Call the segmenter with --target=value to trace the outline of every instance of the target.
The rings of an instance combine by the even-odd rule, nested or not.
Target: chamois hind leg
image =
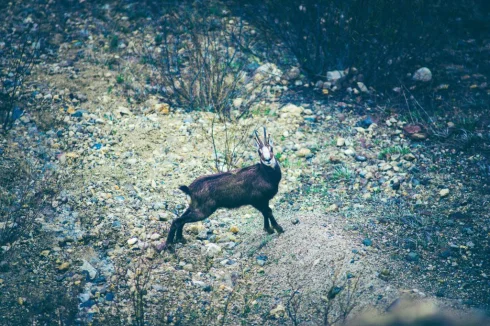
[[[254,205],[252,206],[261,212],[263,216],[264,220],[264,229],[268,234],[272,234],[275,232],[274,231],[270,226],[269,219],[269,215],[272,215],[271,209],[269,208],[268,203],[263,203],[265,204]],[[270,210],[270,214],[269,212]]]
[[[185,222],[181,224],[180,224],[177,229],[176,234],[176,239],[175,241],[183,244],[187,243],[187,240],[184,238],[183,233],[183,228],[185,224]]]
[[[187,209],[181,216],[174,220],[172,222],[169,232],[166,243],[169,245],[173,244],[175,239],[175,235],[179,228],[182,223],[188,216],[191,212],[191,208],[187,208]]]
[[[186,243],[186,241],[184,237],[183,236],[183,229],[185,224],[195,222],[201,221],[205,219],[210,216],[213,212],[211,211],[201,211],[203,210],[189,208],[189,212],[183,220],[178,223],[176,237],[176,242]]]

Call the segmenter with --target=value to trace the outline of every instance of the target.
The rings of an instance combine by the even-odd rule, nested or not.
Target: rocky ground
[[[487,157],[458,150],[426,138],[427,134],[413,126],[405,116],[383,112],[369,102],[359,102],[358,94],[367,91],[359,84],[342,100],[332,97],[324,84],[311,85],[292,67],[279,67],[263,61],[251,74],[274,76],[264,87],[264,100],[254,109],[252,115],[229,127],[214,123],[215,115],[205,112],[189,112],[150,96],[142,101],[127,101],[135,96],[134,89],[120,84],[121,71],[99,63],[114,60],[134,73],[135,44],[140,38],[137,31],[118,43],[118,52],[107,51],[110,36],[96,33],[97,18],[81,38],[59,39],[56,60],[45,60],[34,67],[33,99],[50,103],[49,110],[40,114],[25,113],[7,136],[0,137],[0,154],[4,157],[28,157],[38,170],[54,170],[62,188],[38,211],[35,232],[13,244],[2,247],[0,274],[2,324],[36,320],[44,316],[72,316],[68,323],[118,324],[145,319],[150,323],[211,324],[225,320],[225,324],[275,325],[290,322],[293,310],[298,321],[306,324],[320,318],[322,307],[332,305],[331,320],[347,308],[356,312],[373,309],[381,312],[405,298],[430,301],[459,312],[489,309],[490,286],[489,163]],[[286,232],[279,236],[264,233],[260,213],[248,207],[235,210],[219,210],[207,220],[186,227],[187,245],[178,245],[174,253],[160,250],[172,220],[186,208],[186,199],[177,186],[189,184],[196,177],[217,172],[211,134],[213,128],[218,148],[224,148],[225,132],[250,135],[240,142],[240,167],[258,162],[250,131],[264,125],[274,137],[274,149],[283,173],[279,192],[272,202],[274,215]],[[69,23],[79,29],[83,21],[73,18]],[[115,15],[125,25],[125,16]]]

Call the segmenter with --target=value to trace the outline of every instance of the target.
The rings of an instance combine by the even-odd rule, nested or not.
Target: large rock
[[[300,72],[299,68],[295,67],[293,67],[283,76],[288,80],[292,80],[296,79],[300,76]]]
[[[271,310],[269,314],[272,316],[276,318],[280,318],[281,317],[285,314],[286,310],[284,306],[282,304],[278,304],[275,308]]]
[[[266,79],[271,79],[280,78],[282,75],[282,70],[278,69],[276,65],[271,63],[267,63],[257,68],[253,77],[255,82],[259,83],[265,80]]]
[[[237,98],[233,100],[233,105],[236,109],[240,108],[244,101],[244,99],[242,98]]]
[[[80,268],[80,269],[82,272],[84,271],[88,273],[90,279],[94,279],[96,277],[97,273],[97,271],[88,261],[84,260],[83,260],[83,264]]]
[[[338,70],[334,70],[336,71],[328,71],[327,74],[327,81],[331,82],[335,82],[340,79],[344,77],[346,75],[344,71]]]
[[[369,93],[369,91],[367,87],[366,87],[364,83],[360,82],[357,82],[358,88],[359,88],[361,92],[365,93]]]
[[[413,80],[424,82],[427,82],[431,80],[432,78],[432,74],[430,70],[428,68],[424,67],[419,69],[413,74]]]
[[[293,116],[300,117],[303,112],[304,112],[304,108],[300,106],[297,106],[293,104],[289,103],[281,109],[281,115],[282,117],[287,116]]]

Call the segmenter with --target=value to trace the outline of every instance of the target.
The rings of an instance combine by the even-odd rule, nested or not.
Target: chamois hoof
[[[274,230],[273,229],[269,227],[270,228],[264,228],[264,232],[265,231],[269,234],[273,234],[274,232]]]
[[[284,229],[279,225],[275,225],[277,226],[274,226],[274,228],[279,234],[284,233]]]
[[[157,244],[155,249],[159,252],[167,250],[172,251],[174,247],[174,245],[173,243],[169,243],[165,241],[158,244]]]

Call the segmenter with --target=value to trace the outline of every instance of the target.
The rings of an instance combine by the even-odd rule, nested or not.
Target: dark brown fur
[[[200,221],[205,219],[215,212],[219,208],[237,208],[246,205],[250,205],[254,207],[262,213],[264,218],[264,229],[270,234],[275,233],[271,226],[279,233],[283,232],[282,228],[276,221],[269,206],[269,201],[278,193],[278,186],[281,179],[281,171],[277,162],[273,168],[261,163],[252,166],[237,170],[233,172],[220,173],[212,175],[204,176],[198,178],[188,186],[181,186],[180,189],[185,193],[191,197],[191,202],[188,208],[182,216],[173,221],[167,238],[167,246],[177,241],[184,242],[183,233],[184,224]],[[271,146],[269,151],[273,152]]]

